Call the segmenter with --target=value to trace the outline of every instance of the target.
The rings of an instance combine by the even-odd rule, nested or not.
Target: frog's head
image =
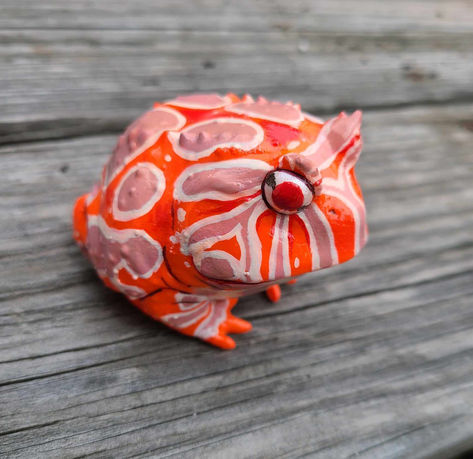
[[[287,149],[269,160],[258,159],[258,155],[244,156],[240,158],[195,164],[184,170],[175,184],[176,217],[180,223],[179,238],[180,250],[191,259],[200,274],[217,285],[228,287],[279,281],[347,261],[358,253],[368,239],[364,203],[354,172],[354,166],[360,154],[362,143],[360,134],[361,112],[357,111],[349,117],[343,113],[323,124],[315,140],[302,151],[288,153]]]

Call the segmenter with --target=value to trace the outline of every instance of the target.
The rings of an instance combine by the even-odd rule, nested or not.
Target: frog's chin
[[[198,256],[193,256],[193,266],[204,282],[209,287],[204,290],[234,292],[234,296],[240,296],[263,291],[275,284],[287,283],[293,279],[293,277],[289,277],[274,279],[261,279],[259,274],[252,275],[247,272],[242,272],[237,269],[228,269],[228,272],[225,272],[227,267],[224,265],[220,270],[212,264],[209,268],[203,268],[202,258]],[[213,277],[212,274],[222,275],[222,277]],[[225,278],[225,274],[228,274],[228,278]]]

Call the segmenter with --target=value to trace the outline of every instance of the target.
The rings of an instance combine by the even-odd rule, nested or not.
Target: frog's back
[[[168,273],[164,260],[164,248],[172,227],[172,174],[180,172],[169,168],[172,158],[172,147],[165,141],[166,133],[182,128],[187,120],[179,111],[167,106],[156,106],[131,123],[119,138],[113,151],[103,169],[100,180],[91,191],[77,200],[74,211],[74,236],[89,257],[99,275],[108,286],[125,294],[131,299],[141,297],[149,292],[164,287],[163,280]]]

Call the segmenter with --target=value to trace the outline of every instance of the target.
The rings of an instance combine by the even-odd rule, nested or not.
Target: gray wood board
[[[391,107],[415,103],[432,104],[472,101],[473,59],[473,9],[468,1],[412,1],[381,2],[377,0],[343,1],[264,1],[242,0],[237,2],[203,1],[99,1],[79,0],[65,4],[62,0],[34,2],[27,0],[2,0],[0,8],[0,85],[2,91],[0,118],[0,143],[13,142],[118,131],[154,101],[168,98],[182,91],[231,91],[241,94],[247,92],[285,100],[304,101],[305,108],[315,113],[328,113],[337,109]]]
[[[254,331],[237,337],[237,349],[228,353],[181,336],[148,319],[119,296],[103,287],[71,239],[70,216],[72,200],[94,182],[116,138],[112,134],[2,146],[0,265],[0,455],[13,457],[132,456],[222,457],[292,457],[306,454],[324,458],[356,456],[369,458],[428,457],[440,451],[451,453],[457,445],[471,445],[473,416],[473,261],[472,104],[434,106],[368,111],[364,120],[365,148],[358,169],[369,211],[370,242],[360,256],[347,264],[304,277],[296,285],[284,287],[282,302],[272,305],[261,294],[242,299],[235,313],[253,321]]]

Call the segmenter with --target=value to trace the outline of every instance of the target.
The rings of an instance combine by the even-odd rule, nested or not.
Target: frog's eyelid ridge
[[[250,196],[259,191],[262,182],[267,174],[272,168],[270,165],[263,161],[254,159],[236,159],[209,163],[197,164],[189,167],[183,171],[176,181],[174,193],[174,198],[180,201],[188,202],[206,199],[210,199],[222,201],[229,201],[239,197]]]
[[[314,143],[310,145],[307,149],[299,153],[290,153],[283,156],[279,162],[281,168],[292,170],[305,176],[314,186],[318,186],[321,178],[320,172],[330,166],[340,152],[341,152],[360,135],[362,114],[359,110],[348,116],[343,112],[336,117],[329,120],[324,124],[319,134]]]

